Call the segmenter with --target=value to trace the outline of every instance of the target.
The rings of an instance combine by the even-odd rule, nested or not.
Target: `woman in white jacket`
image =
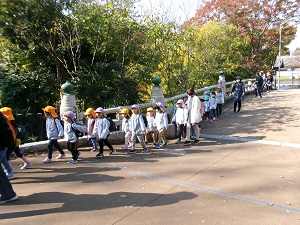
[[[191,128],[192,125],[195,130],[196,136],[194,143],[197,144],[201,141],[199,141],[200,132],[199,127],[199,123],[202,119],[201,112],[201,102],[199,98],[195,95],[194,89],[190,88],[191,89],[188,89],[186,93],[188,94],[187,106],[186,125],[186,140],[184,144],[187,145],[191,144],[190,138]]]

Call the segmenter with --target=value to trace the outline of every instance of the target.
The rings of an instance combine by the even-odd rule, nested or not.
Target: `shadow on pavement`
[[[175,204],[181,201],[193,199],[197,197],[197,195],[191,192],[182,191],[171,194],[143,193],[121,192],[116,192],[105,195],[89,194],[74,194],[59,192],[49,192],[37,193],[24,197],[20,197],[19,201],[10,203],[10,205],[23,206],[30,204],[38,206],[39,209],[29,211],[24,207],[22,211],[7,213],[1,213],[0,219],[22,218],[49,214],[79,211],[87,211],[100,210],[110,208],[125,207],[131,210],[137,207],[154,207]]]

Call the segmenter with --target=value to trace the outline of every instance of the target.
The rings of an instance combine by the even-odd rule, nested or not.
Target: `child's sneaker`
[[[49,158],[47,157],[42,161],[45,163],[51,163],[53,161]]]
[[[100,153],[95,156],[98,158],[102,158],[103,156],[104,155]]]
[[[147,153],[148,151],[148,149],[146,148],[142,150],[142,153]]]
[[[118,152],[114,149],[112,150],[110,150],[109,155],[113,155],[117,153]]]
[[[128,150],[127,153],[130,154],[135,154],[136,152],[136,150],[134,149],[130,150]]]
[[[199,144],[201,142],[199,140],[195,140],[194,143],[195,144]]]
[[[64,159],[62,158],[66,157],[66,154],[60,154],[55,158],[60,159]]]
[[[71,159],[73,160],[68,161],[69,164],[77,164],[77,160]]]
[[[123,145],[122,148],[124,149],[128,149],[128,145]]]
[[[214,122],[216,119],[216,117],[213,117]]]
[[[91,152],[97,152],[99,150],[97,149],[92,149]]]
[[[15,178],[14,172],[13,171],[11,172],[6,174],[8,179],[11,180]]]
[[[155,144],[155,146],[153,146],[157,149],[158,149],[160,148],[159,144]]]
[[[167,143],[165,141],[162,145],[161,143],[161,147],[163,147],[167,146]]]
[[[176,139],[178,140],[174,143],[176,144],[180,144],[181,142],[181,140],[180,139]]]
[[[28,168],[33,165],[32,162],[28,162],[27,165],[25,162],[23,165],[20,169],[23,170]]]
[[[18,197],[16,194],[15,196],[7,199],[3,199],[2,195],[0,198],[0,204],[6,203],[7,202],[14,201],[18,199]]]
[[[191,142],[189,141],[185,141],[184,144],[185,146],[190,145],[191,145]]]

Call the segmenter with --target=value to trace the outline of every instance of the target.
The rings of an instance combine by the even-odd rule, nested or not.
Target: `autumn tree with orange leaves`
[[[296,30],[296,25],[287,25],[292,21],[299,22],[299,11],[300,0],[216,0],[203,0],[195,15],[186,25],[191,24],[195,24],[201,26],[211,20],[219,21],[225,24],[231,24],[235,26],[239,29],[239,35],[243,37],[247,36],[251,41],[251,50],[248,54],[248,60],[244,62],[244,66],[248,67],[253,73],[258,70],[265,69],[263,70],[271,69],[278,53],[279,37],[279,31],[280,23],[282,26],[282,32],[283,42],[282,40],[283,53],[286,53],[287,49],[286,47],[295,36]]]

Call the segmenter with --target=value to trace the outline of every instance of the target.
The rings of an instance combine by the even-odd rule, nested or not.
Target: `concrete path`
[[[174,224],[204,224],[213,225],[220,224],[237,225],[258,224],[265,225],[300,224],[300,159],[300,103],[300,89],[294,87],[263,94],[263,98],[256,98],[251,95],[247,96],[242,106],[242,112],[233,114],[231,105],[227,105],[223,116],[213,123],[203,122],[201,144],[188,146],[172,144],[176,140],[171,140],[166,148],[158,150],[152,149],[146,154],[127,155],[119,146],[114,146],[119,150],[117,155],[96,159],[95,154],[87,149],[82,149],[82,160],[76,165],[67,164],[68,159],[54,161],[50,164],[42,164],[43,155],[30,158],[34,164],[32,168],[25,170],[19,170],[20,159],[12,161],[17,178],[12,181],[13,187],[20,197],[18,201],[0,205],[0,225],[35,224],[51,225],[56,224],[88,225],[109,224],[123,225]]]

